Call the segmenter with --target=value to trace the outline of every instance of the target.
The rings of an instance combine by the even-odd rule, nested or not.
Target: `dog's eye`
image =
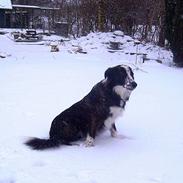
[[[125,69],[123,67],[120,71],[121,76],[126,77],[127,75],[127,73]]]

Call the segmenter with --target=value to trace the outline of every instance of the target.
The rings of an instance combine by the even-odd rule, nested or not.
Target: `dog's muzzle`
[[[130,82],[127,83],[127,85],[126,83],[124,87],[129,90],[133,90],[137,87],[137,83],[134,81]]]

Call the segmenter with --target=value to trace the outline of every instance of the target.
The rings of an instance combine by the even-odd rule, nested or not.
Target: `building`
[[[59,10],[59,8],[46,7],[34,5],[18,4],[13,4],[11,0],[0,0],[0,28],[39,28],[49,30],[54,26],[55,19]]]
[[[7,25],[8,23],[7,17],[8,18],[6,15],[6,11],[8,11],[12,10],[12,7],[11,0],[1,0],[0,3],[0,27],[6,27],[6,23]]]

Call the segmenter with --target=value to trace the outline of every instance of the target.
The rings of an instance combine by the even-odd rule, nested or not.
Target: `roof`
[[[59,10],[59,8],[44,7],[38,6],[27,5],[13,4],[12,6],[11,0],[0,0],[0,9],[6,9],[19,8],[34,9],[50,10]]]
[[[12,5],[11,0],[0,0],[0,9],[12,9]]]

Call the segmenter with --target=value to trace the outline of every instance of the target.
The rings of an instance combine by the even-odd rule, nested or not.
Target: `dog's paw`
[[[90,147],[94,146],[94,139],[92,137],[88,136],[86,139],[85,144],[84,142],[85,147]]]
[[[111,137],[116,138],[118,137],[118,135],[117,131],[113,130],[111,130]]]

